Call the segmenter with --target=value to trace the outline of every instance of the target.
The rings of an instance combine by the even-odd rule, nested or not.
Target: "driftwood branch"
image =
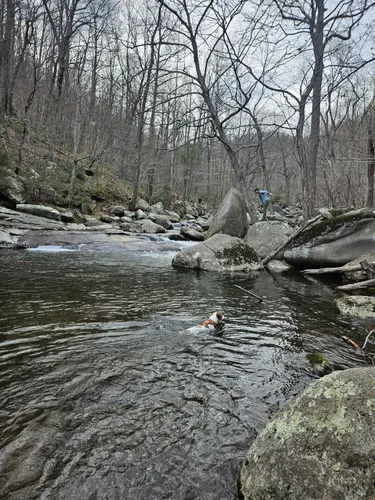
[[[258,299],[260,302],[264,300],[259,296],[258,296],[252,292],[249,291],[245,289],[238,285],[233,285],[240,289],[244,291],[254,297]]]
[[[375,355],[367,352],[365,349],[369,338],[371,334],[375,332],[375,330],[371,330],[373,331],[370,331],[366,338],[365,342],[362,348],[354,341],[346,336],[342,336],[342,339],[356,350],[362,354],[363,356],[371,361],[372,365],[375,365]]]
[[[348,272],[359,271],[363,269],[362,265],[361,264],[363,263],[357,263],[359,264],[354,264],[349,266],[347,265],[339,267],[322,268],[318,269],[308,269],[301,271],[304,274],[312,275],[316,274],[335,273],[344,273]],[[375,265],[375,262],[371,262],[371,265]]]
[[[309,226],[320,219],[323,216],[319,215],[307,221],[297,230],[283,243],[280,245],[262,260],[261,263],[264,265],[268,263],[271,260],[282,250],[301,233]]]
[[[369,280],[368,280],[356,283],[344,285],[336,287],[337,290],[344,291],[349,291],[361,289],[365,288],[369,288],[369,287],[374,285],[375,287],[375,279],[371,279]]]

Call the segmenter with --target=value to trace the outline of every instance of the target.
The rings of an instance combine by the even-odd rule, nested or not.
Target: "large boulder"
[[[284,254],[285,260],[293,265],[306,268],[309,267],[319,267],[338,266],[343,265],[355,259],[360,255],[373,252],[375,244],[375,210],[367,209],[363,209],[350,212],[331,218],[324,219],[306,230],[286,247]]]
[[[375,297],[371,296],[365,296],[357,295],[355,296],[343,296],[339,298],[334,300],[334,304],[341,313],[362,318],[375,318]]]
[[[239,478],[239,486],[243,500],[272,500],[279,499],[298,500],[375,498],[375,462],[373,458],[375,454],[375,368],[356,368],[335,372],[313,383],[275,418],[269,422],[254,442],[247,454]]]
[[[227,194],[214,217],[206,236],[207,239],[218,233],[224,234],[235,237],[242,238],[246,235],[248,228],[248,224],[246,212],[246,205],[242,195],[236,189],[232,188]]]
[[[144,212],[150,212],[151,210],[151,208],[147,201],[141,198],[138,198],[135,204],[135,211],[140,210]]]
[[[50,207],[45,206],[41,205],[23,204],[17,204],[16,208],[18,211],[29,214],[54,220],[59,221],[61,220],[60,212]]]
[[[216,234],[207,240],[199,244],[184,249],[175,256],[172,261],[172,266],[175,267],[198,269],[209,271],[248,271],[260,269],[259,258],[254,249],[242,240],[238,238],[226,235]]]
[[[260,221],[249,228],[245,238],[245,241],[255,249],[261,259],[265,258],[268,255],[277,247],[286,241],[288,237],[292,234],[293,230],[288,224],[282,222],[272,221]],[[283,260],[283,250],[276,255],[275,259]]]

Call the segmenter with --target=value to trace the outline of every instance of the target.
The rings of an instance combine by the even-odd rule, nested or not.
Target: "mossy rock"
[[[372,296],[356,295],[354,296],[344,296],[334,300],[334,304],[342,314],[346,314],[352,316],[359,317],[364,319],[369,318],[375,318],[375,297]]]
[[[192,247],[184,249],[175,256],[172,262],[172,266],[210,271],[245,271],[258,270],[261,266],[259,257],[253,248],[242,240],[238,238],[222,234],[216,234],[205,241]]]
[[[375,244],[375,210],[368,209],[364,209],[346,213],[333,218],[325,219],[315,224],[306,230],[287,246],[284,252],[284,257],[287,262],[293,265],[301,267],[321,267],[338,266],[343,265],[355,259],[362,254],[370,253],[373,249]]]
[[[299,396],[285,407],[283,411],[270,421],[256,439],[247,454],[239,478],[239,486],[243,500],[266,500],[285,499],[292,500],[343,499],[366,499],[375,498],[375,463],[373,459],[375,452],[375,368],[357,368],[343,371],[337,371],[320,379],[312,384]]]

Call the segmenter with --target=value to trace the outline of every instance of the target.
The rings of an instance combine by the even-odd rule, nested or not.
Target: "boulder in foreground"
[[[249,271],[256,270],[260,268],[259,258],[254,249],[239,238],[221,234],[216,234],[207,240],[201,243],[185,249],[178,253],[172,260],[172,266],[210,271]]]
[[[328,375],[312,384],[274,419],[269,422],[254,442],[247,454],[239,478],[239,486],[243,500],[269,500],[282,499],[286,500],[339,499],[366,499],[375,498],[375,463],[373,459],[375,452],[375,368],[353,368]]]

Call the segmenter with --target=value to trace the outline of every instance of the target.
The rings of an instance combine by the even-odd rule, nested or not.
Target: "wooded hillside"
[[[11,167],[19,176],[43,179],[47,185],[52,170],[55,184],[61,182],[56,171],[62,170],[65,186],[62,196],[65,204],[77,203],[77,177],[88,171],[99,180],[96,196],[105,197],[116,184],[121,198],[128,184],[133,205],[139,192],[148,199],[173,196],[195,200],[200,197],[216,206],[231,186],[237,187],[254,203],[254,187],[266,188],[274,192],[274,202],[301,204],[306,217],[313,214],[316,206],[372,206],[374,202],[375,128],[374,83],[374,23],[375,3],[368,0],[340,0],[332,6],[323,0],[308,2],[272,1],[219,1],[146,0],[139,2],[102,0],[0,0],[0,107],[2,170]]]

